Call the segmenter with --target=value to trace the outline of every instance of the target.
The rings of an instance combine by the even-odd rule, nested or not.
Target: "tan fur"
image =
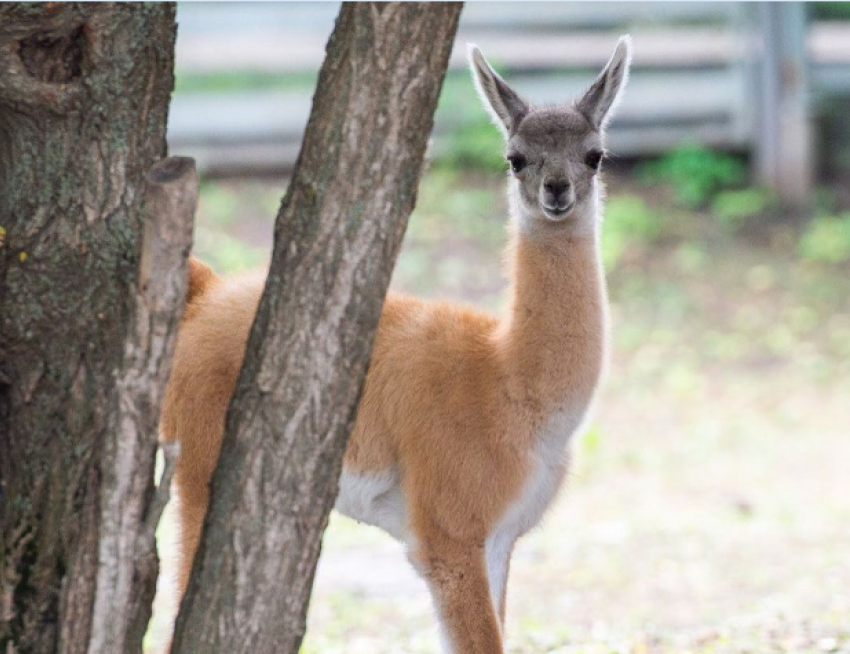
[[[194,257],[190,257],[189,262],[189,269],[186,301],[187,311],[183,317],[191,317],[193,308],[199,298],[202,297],[210,286],[215,283],[216,277],[212,269],[206,264]]]
[[[403,471],[402,482],[417,546],[412,556],[442,601],[445,619],[461,652],[499,652],[498,625],[504,615],[504,599],[497,613],[490,603],[482,553],[486,536],[528,475],[528,455],[542,420],[570,396],[583,403],[591,398],[602,364],[604,340],[603,287],[592,240],[578,239],[555,244],[515,243],[515,288],[512,309],[504,321],[464,308],[389,294],[380,323],[358,416],[345,459],[346,468],[360,472],[381,471],[393,466]],[[208,502],[208,485],[218,457],[226,409],[240,369],[248,334],[263,287],[262,277],[228,281],[210,275],[188,309],[180,331],[163,413],[162,432],[166,440],[180,439],[181,448],[176,477],[182,535],[179,579],[181,596],[188,578]]]

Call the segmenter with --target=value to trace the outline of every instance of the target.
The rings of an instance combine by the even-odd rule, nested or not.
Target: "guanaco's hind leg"
[[[181,486],[178,479],[177,486],[177,508],[179,519],[179,542],[177,588],[177,596],[181,602],[186,590],[194,561],[199,544],[204,521],[209,502],[209,491],[206,484],[187,485]]]
[[[185,370],[181,368],[177,371],[177,380],[182,383],[171,389],[165,407],[162,432],[165,440],[179,440],[180,448],[174,478],[178,524],[178,551],[177,600],[181,602],[187,586],[198,546],[209,502],[209,485],[217,463],[223,434],[225,414],[232,388],[231,380],[211,377],[205,387],[196,379],[186,379]]]
[[[209,499],[208,491],[200,486],[180,488],[179,479],[176,476],[177,495],[175,503],[177,526],[176,554],[173,559],[176,566],[172,563],[169,569],[177,573],[172,577],[173,585],[169,584],[169,590],[174,593],[172,600],[174,604],[169,613],[171,620],[175,619],[187,588],[196,552],[199,545],[201,534]],[[170,639],[156,652],[159,654],[170,654],[172,647],[172,639]]]

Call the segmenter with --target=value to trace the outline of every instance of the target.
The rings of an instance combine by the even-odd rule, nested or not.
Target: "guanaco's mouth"
[[[563,220],[571,212],[575,205],[575,201],[572,201],[563,207],[551,207],[541,204],[542,209],[547,217],[552,220]]]

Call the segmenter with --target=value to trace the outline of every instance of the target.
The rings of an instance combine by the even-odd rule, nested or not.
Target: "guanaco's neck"
[[[513,394],[533,403],[544,410],[559,408],[572,399],[583,402],[592,396],[604,363],[606,336],[607,299],[604,279],[599,257],[596,203],[592,203],[594,215],[574,217],[574,225],[580,220],[585,226],[591,220],[592,229],[573,229],[571,225],[555,226],[544,235],[516,228],[509,247],[513,283],[511,305],[499,331],[499,341]]]

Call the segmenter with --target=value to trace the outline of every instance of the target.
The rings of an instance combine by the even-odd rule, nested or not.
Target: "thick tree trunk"
[[[330,40],[296,172],[277,219],[271,271],[248,345],[246,359],[228,417],[222,453],[213,483],[211,506],[189,589],[179,614],[173,653],[297,653],[304,633],[306,612],[322,535],[337,492],[339,474],[387,285],[415,197],[432,120],[461,8],[460,4],[358,3],[344,5]]]
[[[153,535],[159,505],[153,494],[153,469],[159,401],[167,375],[176,317],[185,293],[184,261],[189,248],[196,181],[190,161],[170,160],[146,174],[165,153],[165,125],[173,80],[174,8],[171,4],[0,4],[0,396],[0,653],[139,653],[148,617],[157,569]]]

